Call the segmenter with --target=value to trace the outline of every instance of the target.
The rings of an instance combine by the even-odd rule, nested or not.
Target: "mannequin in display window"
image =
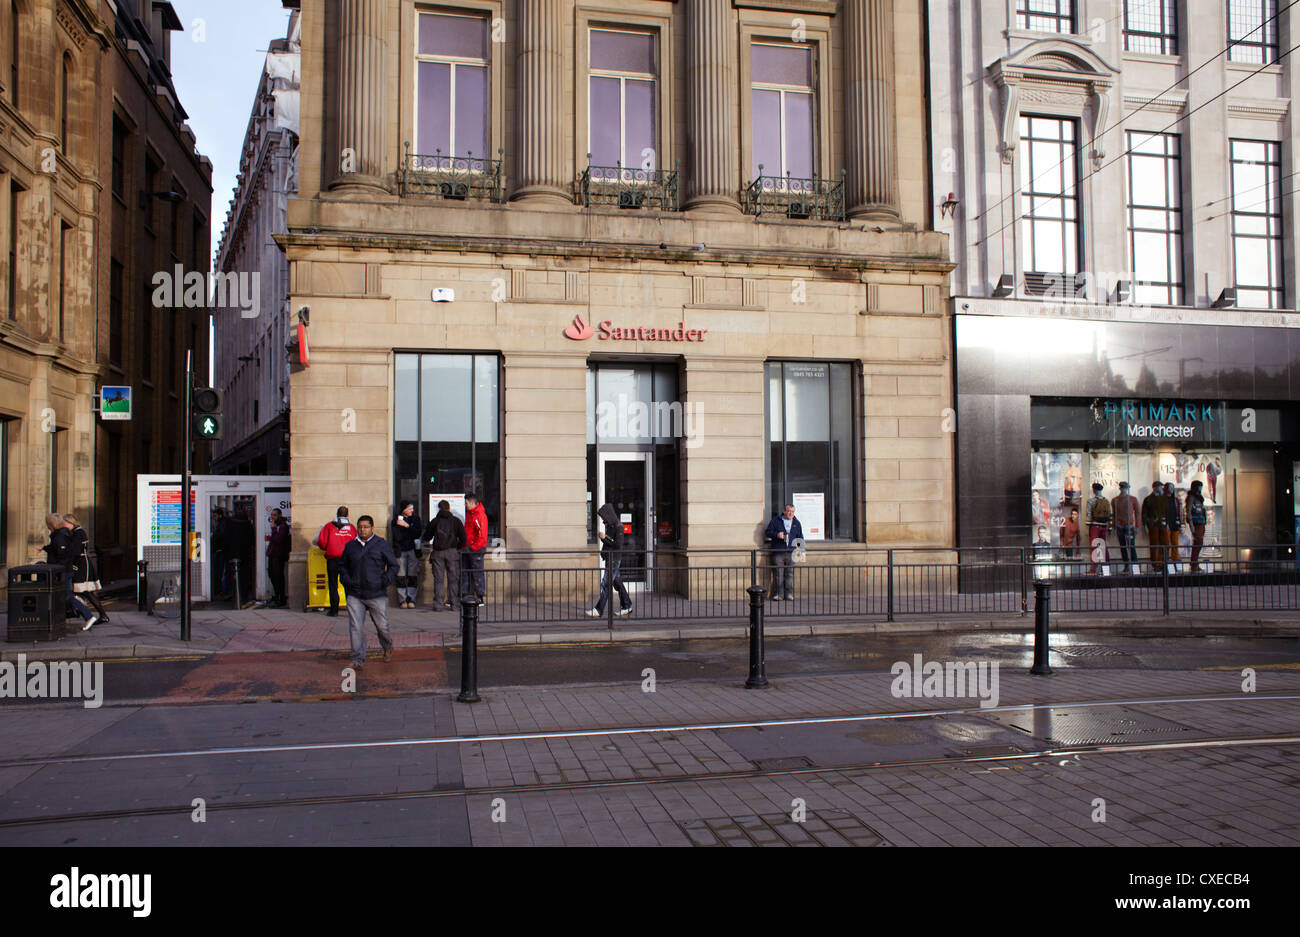
[[[1135,546],[1137,525],[1140,519],[1141,511],[1138,500],[1130,494],[1130,484],[1125,480],[1119,484],[1119,493],[1111,502],[1113,520],[1121,554],[1121,559],[1128,573],[1134,573],[1137,560]]]
[[[1165,562],[1166,526],[1167,506],[1166,508],[1163,484],[1154,480],[1151,493],[1143,500],[1141,510],[1142,524],[1146,529],[1149,541],[1150,560],[1154,569],[1163,568]]]
[[[1092,496],[1087,503],[1088,535],[1088,545],[1092,561],[1089,570],[1090,575],[1099,574],[1101,564],[1108,563],[1108,551],[1106,543],[1112,521],[1111,503],[1102,494],[1104,488],[1101,483],[1092,483]]]
[[[1192,483],[1185,502],[1187,522],[1191,528],[1192,537],[1191,558],[1191,572],[1196,573],[1200,572],[1199,560],[1204,541],[1204,537],[1207,515],[1204,498],[1201,492],[1203,484],[1198,480]]]
[[[1182,514],[1173,483],[1166,483],[1164,487],[1166,499],[1166,517],[1167,531],[1166,535],[1170,562],[1176,565],[1179,561],[1179,554],[1178,549],[1180,533],[1183,525]]]

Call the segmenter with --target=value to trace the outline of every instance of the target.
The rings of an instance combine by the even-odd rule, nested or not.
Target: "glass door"
[[[598,507],[607,502],[612,503],[623,526],[626,546],[622,568],[622,580],[629,589],[651,589],[651,568],[652,554],[648,549],[655,522],[650,494],[652,490],[652,454],[645,452],[607,452],[600,454],[598,478]]]

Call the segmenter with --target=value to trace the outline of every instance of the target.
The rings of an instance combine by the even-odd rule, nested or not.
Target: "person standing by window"
[[[465,495],[466,517],[464,525],[466,537],[465,549],[461,554],[461,578],[460,593],[462,597],[469,595],[477,595],[479,605],[485,604],[485,578],[483,562],[487,543],[488,522],[485,510],[477,496],[473,494]]]
[[[803,536],[801,525],[796,516],[793,504],[786,504],[781,514],[771,519],[765,531],[772,564],[772,586],[771,601],[793,601],[793,557],[796,542],[802,542]]]
[[[390,528],[394,553],[398,558],[397,588],[400,608],[415,609],[421,571],[421,553],[419,540],[423,525],[415,510],[413,501],[403,500]]]
[[[290,527],[279,508],[271,510],[272,529],[267,547],[267,560],[268,576],[272,584],[273,596],[270,607],[287,607],[286,569],[291,547]]]

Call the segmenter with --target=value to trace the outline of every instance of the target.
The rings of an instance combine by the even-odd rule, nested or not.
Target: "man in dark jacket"
[[[423,523],[414,509],[414,501],[402,500],[390,528],[394,553],[398,557],[399,567],[396,582],[400,608],[415,608],[421,570],[419,541]]]
[[[621,579],[621,565],[624,559],[625,535],[615,507],[609,502],[599,508],[598,515],[604,526],[601,555],[605,565],[600,594],[597,604],[585,614],[589,617],[598,618],[604,615],[606,604],[610,598],[611,588],[617,590],[620,600],[619,616],[628,616],[632,610],[632,601]]]
[[[358,519],[357,527],[358,537],[347,544],[341,557],[340,579],[346,592],[353,668],[363,668],[366,654],[365,618],[367,611],[375,625],[384,654],[384,662],[392,661],[393,643],[386,620],[387,589],[395,580],[398,562],[387,542],[373,533],[373,518],[367,514]]]
[[[72,585],[72,568],[74,560],[74,549],[70,530],[65,527],[62,515],[52,513],[47,515],[46,522],[51,532],[50,542],[43,547],[49,565],[61,567],[65,572],[65,613],[78,615],[84,620],[83,631],[88,630],[99,620],[99,616],[91,612],[82,601],[74,596]]]
[[[254,590],[254,563],[256,532],[244,508],[237,508],[230,526],[230,559],[238,559],[238,574],[239,598],[242,607],[246,608],[252,605],[255,599]]]
[[[223,508],[215,507],[212,513],[212,524],[210,538],[211,569],[210,574],[210,595],[215,600],[228,598],[227,568],[230,557],[229,521]]]
[[[271,510],[271,519],[272,527],[267,546],[267,561],[268,575],[272,585],[273,595],[270,607],[287,607],[286,568],[290,552],[290,527],[279,508]]]
[[[1153,481],[1151,493],[1142,501],[1141,510],[1142,522],[1148,533],[1153,571],[1160,571],[1164,566],[1166,559],[1167,530],[1165,521],[1167,510],[1162,482]]]
[[[463,523],[450,511],[450,504],[446,499],[438,502],[438,512],[425,528],[422,539],[430,543],[431,551],[430,560],[434,583],[434,610],[452,609],[458,600],[459,552],[466,544],[466,534]]]
[[[1166,508],[1167,542],[1169,549],[1169,561],[1176,565],[1179,561],[1179,546],[1181,531],[1183,525],[1182,514],[1174,485],[1170,483],[1165,483]]]
[[[772,580],[771,601],[793,600],[793,558],[796,541],[801,542],[803,537],[801,525],[796,516],[793,504],[786,504],[781,514],[774,517],[769,523],[765,531],[765,536],[770,552],[772,567]]]

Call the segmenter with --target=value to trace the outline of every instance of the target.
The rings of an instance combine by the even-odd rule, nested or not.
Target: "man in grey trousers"
[[[386,540],[373,534],[374,524],[372,516],[364,515],[357,522],[358,537],[345,546],[341,559],[340,579],[346,591],[353,669],[364,667],[366,653],[365,618],[368,612],[375,625],[384,654],[384,662],[392,661],[393,643],[387,623],[387,589],[395,580],[398,561]]]

